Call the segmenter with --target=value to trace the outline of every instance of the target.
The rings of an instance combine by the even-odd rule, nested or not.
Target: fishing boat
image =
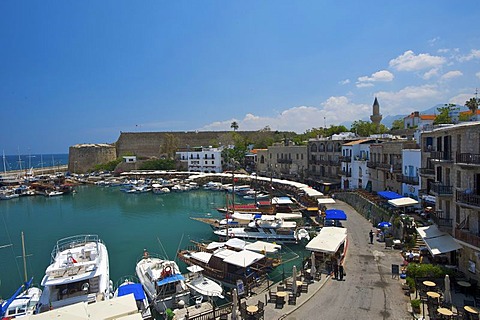
[[[223,299],[223,290],[222,285],[218,282],[203,275],[204,269],[197,265],[192,265],[187,267],[188,273],[186,281],[186,285],[191,289],[191,294],[194,296],[202,296],[205,300],[218,298]]]
[[[29,315],[33,314],[36,310],[37,304],[43,291],[40,288],[32,286],[33,276],[28,282],[26,267],[26,257],[25,250],[24,235],[22,231],[22,255],[23,259],[25,283],[17,289],[17,291],[8,299],[1,303],[1,308],[0,319],[12,319]]]
[[[44,289],[39,302],[39,308],[41,312],[81,302],[92,303],[97,301],[106,300],[113,296],[113,284],[109,278],[109,261],[107,248],[97,235],[77,235],[58,240],[51,253],[51,262],[47,269],[41,283]]]
[[[114,293],[114,297],[119,297],[131,294],[133,294],[135,299],[138,311],[141,313],[143,319],[151,319],[152,316],[148,300],[145,292],[141,284],[136,277],[132,276],[127,276],[122,278],[119,282],[120,283],[117,287]]]
[[[163,314],[168,309],[174,309],[188,305],[190,294],[189,288],[186,286],[184,277],[180,272],[178,265],[173,261],[165,259],[156,254],[151,254],[144,250],[143,257],[137,262],[136,269],[136,274],[146,293],[150,302],[159,313]]]
[[[262,215],[261,217],[250,222],[247,227],[221,228],[213,231],[215,235],[219,236],[220,240],[227,240],[230,238],[234,237],[246,240],[263,240],[271,242],[292,243],[296,243],[305,238],[305,239],[309,240],[308,232],[303,232],[302,228],[297,230],[296,222],[292,221],[289,221],[269,215]]]
[[[217,242],[212,245],[192,241],[193,245],[184,250],[180,250],[177,254],[178,258],[190,266],[201,266],[203,275],[221,282],[225,286],[229,288],[236,287],[238,281],[242,281],[244,285],[249,286],[254,285],[266,279],[266,274],[274,269],[274,258],[268,258],[265,254],[242,248],[229,246],[224,243],[219,246]]]
[[[64,194],[64,192],[56,190],[51,190],[49,191],[45,191],[45,196],[48,197],[52,197],[59,196]]]
[[[13,189],[4,188],[0,190],[0,200],[8,200],[12,199],[20,197],[19,196],[19,194],[16,194]]]

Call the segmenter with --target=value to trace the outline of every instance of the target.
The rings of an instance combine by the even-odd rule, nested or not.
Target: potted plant
[[[420,299],[412,299],[411,302],[412,310],[416,313],[420,313],[420,309],[421,301]]]

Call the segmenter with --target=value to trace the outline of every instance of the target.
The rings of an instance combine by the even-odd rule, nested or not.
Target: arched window
[[[317,152],[317,146],[314,142],[311,146],[311,152]]]
[[[336,152],[341,152],[341,144],[339,143],[337,143],[336,148]]]
[[[265,163],[265,158],[263,154],[260,158],[260,163],[263,163],[261,164]]]
[[[322,143],[321,142],[320,147],[319,151],[321,152],[324,152],[325,151],[325,147],[324,143]]]

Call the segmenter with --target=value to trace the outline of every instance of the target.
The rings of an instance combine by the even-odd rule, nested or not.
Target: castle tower
[[[373,113],[370,117],[371,120],[376,126],[378,130],[378,128],[382,119],[382,116],[379,111],[379,104],[377,99],[376,96],[373,105]]]

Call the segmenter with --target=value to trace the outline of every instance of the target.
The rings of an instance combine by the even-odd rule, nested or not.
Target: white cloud
[[[381,91],[376,94],[380,103],[387,107],[381,109],[383,114],[395,114],[408,113],[415,109],[428,105],[429,106],[436,103],[431,102],[438,100],[440,93],[435,85],[425,85],[421,86],[408,86],[396,92],[391,92]]]
[[[350,80],[348,79],[347,79],[340,81],[339,84],[344,85],[351,83],[350,82]]]
[[[440,80],[447,80],[458,77],[462,76],[464,74],[460,71],[456,70],[457,71],[450,71],[441,76]]]
[[[480,72],[478,72],[474,75],[476,75],[476,77],[480,79]]]
[[[230,126],[233,121],[237,122],[239,126],[239,130],[259,130],[269,126],[271,130],[288,131],[294,131],[298,133],[302,133],[309,129],[314,128],[323,127],[326,122],[327,126],[340,124],[347,121],[353,121],[362,119],[371,114],[371,106],[364,104],[357,104],[353,103],[345,96],[338,96],[336,97],[331,97],[322,103],[320,107],[302,106],[289,108],[276,115],[265,117],[250,114],[246,114],[242,120],[232,119],[210,123],[199,129],[204,130],[216,131],[223,130],[231,130]]]
[[[428,80],[433,77],[438,75],[439,71],[439,69],[438,68],[434,68],[424,73],[424,75],[422,77],[423,79]]]
[[[435,38],[428,40],[429,45],[431,46],[436,45],[434,44],[440,40],[440,37],[435,37]]]
[[[373,86],[372,82],[389,82],[393,80],[394,79],[394,75],[390,72],[386,70],[382,70],[372,74],[369,78],[369,76],[365,76],[359,77],[357,82],[356,85],[358,88],[364,87],[368,87]]]
[[[462,93],[449,99],[448,103],[451,103],[460,105],[464,105],[466,104],[464,103],[474,96],[472,94]]]
[[[474,49],[472,49],[469,54],[457,57],[460,62],[464,62],[469,61],[475,59],[480,59],[480,50]]]
[[[399,71],[414,71],[437,67],[437,68],[446,63],[446,58],[439,56],[433,56],[427,53],[423,54],[415,55],[414,51],[408,50],[401,55],[394,59],[390,60],[389,65],[393,68]]]

